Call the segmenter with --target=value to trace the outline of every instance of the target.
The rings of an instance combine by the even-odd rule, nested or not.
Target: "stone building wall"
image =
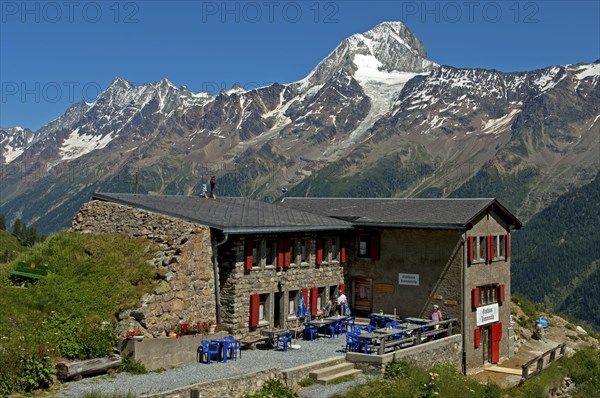
[[[181,322],[190,323],[210,321],[215,324],[215,301],[214,278],[212,258],[211,233],[209,227],[135,208],[98,200],[85,203],[72,221],[71,231],[82,233],[117,233],[126,235],[131,238],[146,238],[158,248],[150,265],[156,267],[164,276],[151,294],[145,294],[139,308],[119,314],[120,322],[134,323],[138,322],[150,333],[157,336],[172,329],[174,325]]]
[[[279,307],[280,321],[278,327],[291,329],[301,325],[303,321],[288,313],[289,305],[289,291],[296,292],[302,289],[322,288],[324,292],[322,301],[338,290],[339,285],[344,283],[344,272],[345,266],[336,261],[330,261],[319,266],[315,266],[315,241],[316,235],[302,235],[310,241],[308,248],[309,257],[306,262],[299,265],[293,263],[288,267],[263,266],[257,269],[249,270],[244,269],[245,237],[230,237],[227,243],[219,247],[219,260],[223,329],[231,331],[239,336],[256,335],[263,329],[275,327],[274,318],[277,306]],[[267,316],[267,321],[261,322],[257,328],[249,328],[250,294],[267,294],[270,298],[266,306]],[[272,239],[276,236],[249,236],[252,239]],[[279,234],[275,238],[285,238],[284,234]],[[291,238],[298,238],[298,236],[287,236]]]

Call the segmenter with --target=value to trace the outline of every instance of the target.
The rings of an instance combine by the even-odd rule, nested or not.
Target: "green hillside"
[[[53,366],[52,361],[55,357],[87,359],[110,354],[115,344],[114,338],[115,314],[124,309],[138,306],[142,295],[153,289],[157,275],[156,270],[145,262],[153,256],[151,252],[145,252],[148,242],[143,239],[125,239],[120,235],[96,235],[78,234],[61,231],[23,253],[11,263],[0,265],[0,332],[1,345],[0,354],[0,396],[4,396],[13,391],[24,392],[47,387],[52,383]],[[19,261],[48,264],[49,273],[47,277],[32,284],[13,283],[9,275]]]
[[[600,268],[600,235],[597,230],[600,222],[600,174],[591,183],[561,196],[556,202],[531,218],[523,230],[515,232],[513,243],[512,284],[514,290],[537,302],[543,302],[547,307],[593,324],[596,328],[600,328]]]
[[[8,262],[15,258],[19,253],[25,250],[25,249],[19,242],[17,238],[12,235],[9,231],[0,229],[0,264]]]

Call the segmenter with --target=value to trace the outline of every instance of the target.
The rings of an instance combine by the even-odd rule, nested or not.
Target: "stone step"
[[[354,368],[354,364],[349,362],[344,362],[342,363],[331,366],[326,367],[312,371],[309,374],[310,377],[318,380],[324,377],[340,374],[338,373],[346,371]]]
[[[358,369],[350,369],[336,374],[324,377],[317,379],[317,383],[325,385],[332,383],[334,381],[347,376],[353,376],[362,372],[362,370]]]

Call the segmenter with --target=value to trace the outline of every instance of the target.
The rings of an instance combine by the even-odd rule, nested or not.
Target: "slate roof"
[[[522,227],[522,223],[495,199],[487,198],[479,199],[449,198],[437,199],[400,199],[396,198],[388,199],[362,198],[286,198],[282,205],[312,213],[341,219],[352,222],[354,225],[402,227],[411,228],[439,228],[464,229],[481,213],[491,208],[511,226],[518,229]]]
[[[341,220],[303,211],[289,207],[243,198],[224,197],[215,199],[208,199],[195,196],[169,195],[124,194],[110,193],[93,193],[93,199],[101,200],[129,206],[174,217],[201,224],[233,234],[297,231],[309,231],[351,229],[353,224]]]

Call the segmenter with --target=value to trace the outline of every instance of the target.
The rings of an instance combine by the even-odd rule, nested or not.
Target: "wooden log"
[[[73,379],[80,380],[83,376],[94,375],[104,373],[111,369],[121,366],[122,362],[120,356],[115,354],[109,357],[92,359],[88,360],[69,363],[59,362],[61,363],[56,364],[57,374],[58,379],[62,381]]]

